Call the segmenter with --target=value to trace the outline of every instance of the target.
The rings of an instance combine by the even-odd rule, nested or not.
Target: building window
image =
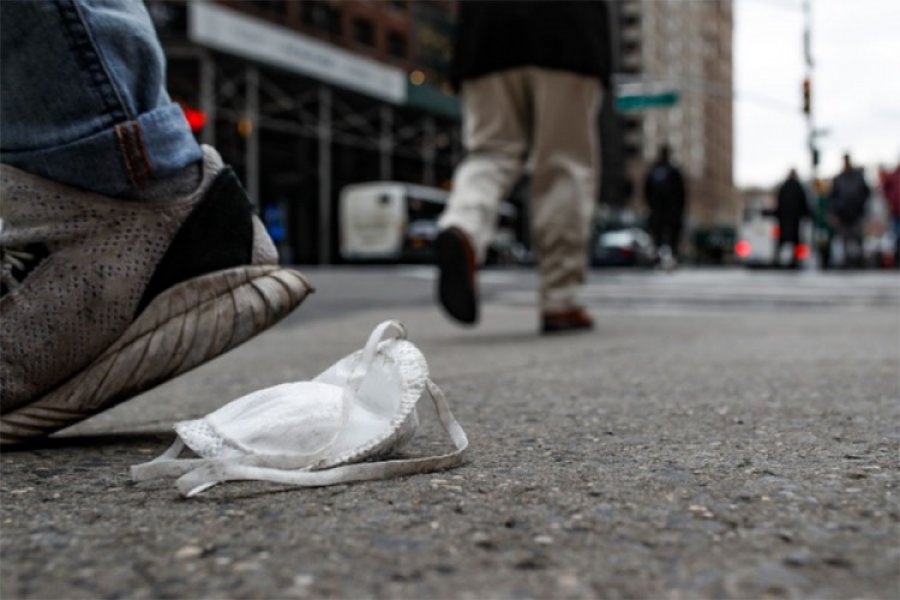
[[[627,14],[622,17],[622,24],[623,28],[635,28],[640,26],[640,15],[632,13],[633,14]]]
[[[302,9],[301,16],[302,22],[307,25],[314,26],[319,26],[320,23],[324,21],[324,7],[321,2],[313,0],[307,0],[301,4]]]
[[[388,36],[387,40],[388,44],[388,54],[392,57],[401,59],[405,59],[407,56],[407,44],[405,36],[396,32],[391,32]]]
[[[371,20],[359,18],[353,21],[353,38],[355,42],[367,46],[374,46],[374,26]]]
[[[641,129],[641,123],[640,119],[636,118],[626,117],[624,120],[625,130],[629,133],[635,132],[639,133]]]
[[[341,24],[340,11],[322,0],[305,0],[301,5],[301,19],[303,23],[330,34],[332,36],[339,36],[341,32]]]
[[[287,14],[287,4],[285,0],[260,0],[254,4],[255,7],[262,11],[278,16],[283,16]]]

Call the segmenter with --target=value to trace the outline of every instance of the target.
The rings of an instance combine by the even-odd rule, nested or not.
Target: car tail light
[[[804,244],[797,244],[794,251],[795,258],[799,260],[806,260],[810,255],[810,250],[808,245]]]
[[[776,240],[780,238],[781,237],[781,233],[780,226],[778,225],[773,225],[771,229],[771,239]]]
[[[752,252],[752,247],[750,243],[746,240],[739,240],[735,245],[734,251],[737,256],[741,258],[745,258],[749,257]]]

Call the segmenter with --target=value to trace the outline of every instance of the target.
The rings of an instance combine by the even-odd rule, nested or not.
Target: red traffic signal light
[[[206,125],[207,119],[206,113],[187,104],[185,102],[179,101],[186,120],[189,125],[192,132],[196,133]]]
[[[803,79],[802,88],[802,109],[804,114],[810,114],[811,110],[811,82],[809,78]]]

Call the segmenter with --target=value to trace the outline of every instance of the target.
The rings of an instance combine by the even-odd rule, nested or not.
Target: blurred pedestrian
[[[777,194],[776,216],[779,224],[779,234],[776,242],[773,262],[775,266],[781,266],[781,253],[785,245],[790,244],[791,248],[790,267],[797,267],[799,263],[800,230],[802,221],[810,214],[805,190],[799,180],[795,169],[791,169],[786,179],[779,188]]]
[[[0,48],[2,83],[0,107],[0,142],[2,197],[0,212],[0,316],[0,390],[0,444],[15,443],[65,427],[212,359],[273,324],[302,301],[309,290],[300,274],[278,266],[275,250],[235,174],[212,148],[197,145],[181,110],[166,94],[164,55],[144,3],[96,0],[59,0],[55,2],[0,1]]]
[[[829,187],[826,180],[819,178],[813,184],[814,202],[811,213],[814,224],[814,241],[817,253],[819,257],[820,265],[823,270],[831,267],[831,252],[834,236],[834,229],[832,220],[829,210]]]
[[[669,261],[678,261],[686,198],[685,184],[680,169],[671,161],[671,149],[667,144],[660,147],[657,159],[649,168],[645,178],[644,193],[649,211],[648,226],[656,247],[660,263],[666,268]]]
[[[849,154],[843,156],[843,169],[833,180],[830,197],[830,210],[841,246],[845,267],[864,267],[863,242],[863,228],[870,191],[862,170],[854,167]]]
[[[879,175],[881,190],[887,206],[889,214],[891,230],[894,240],[894,254],[893,263],[895,268],[900,268],[900,164],[892,171],[885,169],[880,170]]]
[[[576,299],[586,277],[589,232],[596,198],[598,163],[597,116],[602,94],[601,82],[607,84],[609,72],[606,2],[530,1],[504,2],[460,1],[453,72],[461,96],[466,157],[455,171],[451,196],[439,223],[440,231],[436,244],[439,277],[437,296],[449,316],[466,325],[477,322],[479,315],[476,269],[484,258],[497,222],[498,208],[520,176],[527,159],[533,164],[530,215],[540,278],[541,329],[544,333],[590,329],[594,321]]]

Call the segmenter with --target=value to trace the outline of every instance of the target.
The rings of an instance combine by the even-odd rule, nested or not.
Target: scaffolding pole
[[[324,84],[319,86],[318,95],[318,180],[319,236],[318,243],[319,263],[326,265],[331,263],[330,249],[331,245],[330,235],[331,231],[332,163],[332,91],[330,87]]]
[[[804,0],[803,4],[804,20],[804,55],[806,71],[806,83],[809,87],[810,100],[809,107],[806,113],[807,131],[807,141],[810,153],[811,171],[811,179],[814,183],[818,177],[819,152],[817,145],[817,137],[820,135],[815,126],[814,111],[815,104],[811,97],[813,90],[812,83],[814,64],[812,53],[812,31],[811,0]]]
[[[423,118],[423,132],[421,150],[421,155],[423,163],[423,182],[427,185],[435,185],[436,180],[435,167],[436,150],[435,145],[436,124],[434,118],[428,115]]]
[[[200,56],[200,108],[206,116],[206,126],[201,129],[200,138],[202,143],[215,147],[216,139],[215,125],[216,121],[216,71],[215,62],[209,51],[203,51]]]
[[[390,105],[383,104],[380,108],[381,135],[379,140],[380,162],[379,176],[382,181],[388,181],[392,179],[392,154],[394,149],[393,128],[393,111]]]
[[[259,203],[259,129],[259,70],[254,66],[247,66],[245,72],[245,117],[249,122],[250,126],[245,145],[245,167],[247,191],[252,203],[258,207]]]

